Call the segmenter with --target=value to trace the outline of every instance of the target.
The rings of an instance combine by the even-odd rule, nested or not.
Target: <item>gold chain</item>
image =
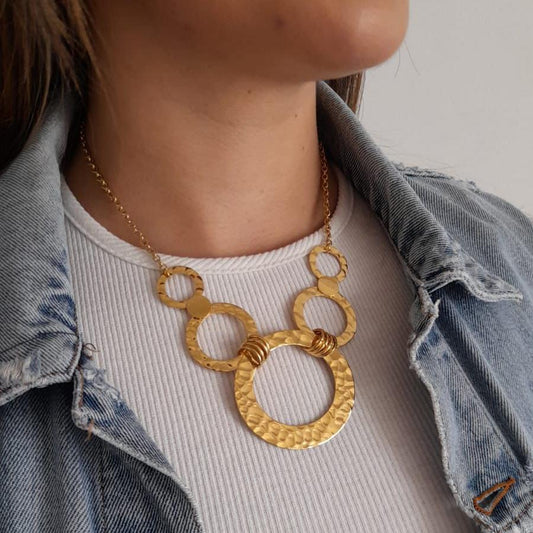
[[[327,253],[330,251],[332,243],[330,221],[331,215],[329,205],[328,168],[327,161],[324,151],[323,143],[320,140],[319,144],[322,172],[321,176],[322,184],[323,199],[324,221],[324,230],[326,234],[326,239],[324,247]]]
[[[169,271],[169,267],[164,263],[130,216],[115,194],[114,194],[96,165],[87,144],[85,129],[85,124],[83,121],[80,126],[80,130],[79,134],[81,146],[91,171],[95,176],[98,183],[124,217],[127,223],[138,236],[142,246],[149,252],[154,260],[159,266],[161,271],[164,273]],[[332,244],[330,220],[331,214],[329,204],[328,167],[323,144],[320,140],[319,145],[321,164],[321,178],[323,202],[324,222],[324,229],[326,236],[324,247],[327,252],[329,252]]]
[[[149,243],[144,234],[140,231],[118,199],[118,198],[111,190],[107,182],[99,171],[89,150],[87,144],[85,132],[85,126],[83,122],[80,127],[80,142],[91,171],[95,176],[97,181],[126,220],[129,225],[138,236],[142,245],[151,255],[156,263],[157,262],[162,272],[168,271],[168,267],[163,263],[160,257]]]

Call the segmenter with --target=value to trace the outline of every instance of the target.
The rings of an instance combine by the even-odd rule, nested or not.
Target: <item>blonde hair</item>
[[[91,68],[99,72],[91,42],[88,13],[84,0],[0,0],[0,75],[2,81],[0,103],[0,171],[4,168],[20,151],[35,128],[39,126],[48,102],[58,94],[72,89],[79,99],[80,109],[86,106],[88,77]],[[358,112],[364,77],[364,71],[345,77],[326,81],[354,112]]]

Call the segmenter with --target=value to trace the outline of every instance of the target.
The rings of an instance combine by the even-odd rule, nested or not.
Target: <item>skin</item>
[[[99,170],[157,252],[187,257],[233,256],[265,252],[292,242],[321,228],[323,220],[316,112],[316,80],[338,78],[378,65],[390,57],[401,45],[408,26],[408,0],[232,0],[181,2],[166,0],[93,0],[89,6],[97,34],[94,45],[104,80],[92,78],[87,119],[87,138]],[[139,247],[139,240],[94,179],[79,148],[65,174],[67,183],[86,210],[110,232]],[[330,205],[334,210],[339,187],[330,161]]]

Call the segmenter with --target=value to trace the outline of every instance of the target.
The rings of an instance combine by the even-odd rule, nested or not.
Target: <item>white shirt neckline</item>
[[[265,252],[236,256],[214,257],[187,257],[158,253],[164,263],[169,266],[184,265],[196,270],[201,274],[210,274],[251,271],[264,269],[299,259],[307,255],[313,246],[324,243],[324,229],[322,225],[319,229],[292,242],[277,248]],[[102,249],[124,261],[154,270],[160,269],[145,249],[127,242],[108,230],[87,212],[69,187],[63,174],[61,173],[61,191],[65,215],[71,224]],[[337,204],[332,210],[330,222],[333,245],[348,223],[352,213],[354,198],[353,186],[334,162],[329,168],[338,178],[338,191]]]

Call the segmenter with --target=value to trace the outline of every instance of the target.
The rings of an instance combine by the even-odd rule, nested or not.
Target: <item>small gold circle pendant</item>
[[[268,415],[258,404],[253,388],[253,382],[255,371],[260,367],[253,364],[248,357],[242,357],[236,369],[234,389],[235,397],[239,412],[250,429],[258,436],[267,442],[282,448],[299,449],[314,447],[326,442],[342,429],[348,420],[354,404],[355,390],[354,382],[351,370],[346,360],[339,350],[335,349],[322,358],[328,365],[332,371],[335,383],[334,398],[327,412],[311,423],[298,425],[290,425],[279,422]],[[309,353],[309,341],[312,337],[309,333],[301,330],[283,330],[264,337],[272,350],[281,346],[294,345],[300,346]]]

